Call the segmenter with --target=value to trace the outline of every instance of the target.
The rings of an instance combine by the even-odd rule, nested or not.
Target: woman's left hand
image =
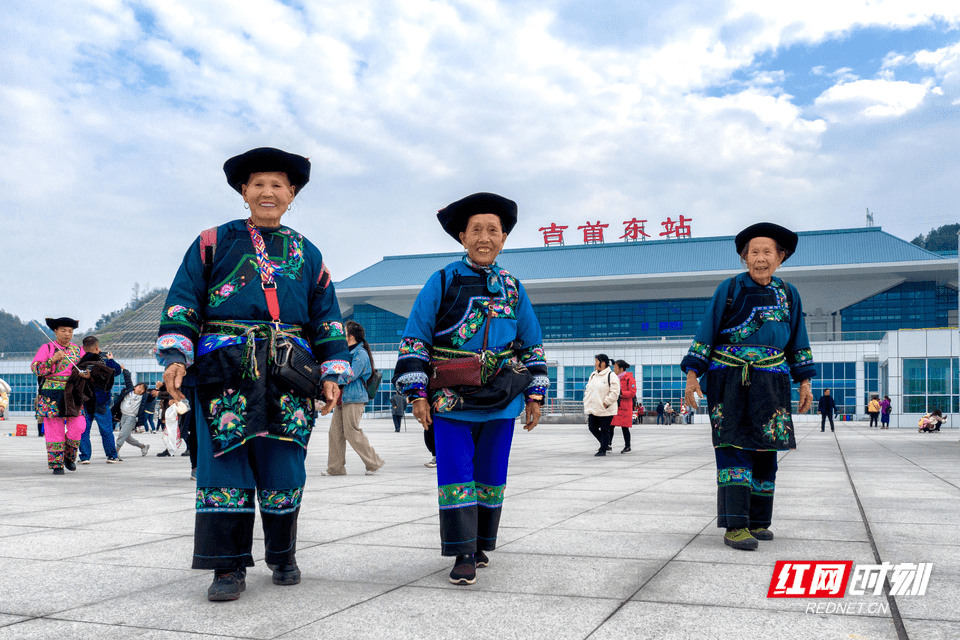
[[[537,402],[526,402],[525,415],[526,422],[524,429],[528,431],[534,429],[537,425],[541,416],[541,405]]]
[[[319,409],[320,415],[325,416],[333,410],[340,395],[339,385],[334,381],[328,380],[323,382],[323,396],[326,400],[326,403]]]
[[[800,384],[799,393],[799,401],[798,412],[802,414],[807,412],[811,408],[813,399],[811,388],[809,380],[805,380]]]

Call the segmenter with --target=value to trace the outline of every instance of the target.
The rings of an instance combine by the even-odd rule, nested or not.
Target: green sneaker
[[[774,533],[765,527],[763,527],[754,529],[750,529],[750,532],[756,539],[764,541],[769,541],[774,539]]]
[[[724,538],[725,544],[739,550],[756,550],[759,545],[758,540],[751,535],[750,531],[746,528],[741,528],[737,529],[730,529],[725,533]]]

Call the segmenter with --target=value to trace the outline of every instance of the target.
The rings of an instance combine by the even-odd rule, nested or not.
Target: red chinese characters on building
[[[623,221],[625,234],[619,237],[621,239],[625,239],[629,242],[636,241],[641,241],[650,237],[644,230],[644,224],[648,220],[640,220],[633,218],[629,221]]]
[[[676,238],[687,237],[691,237],[691,229],[689,224],[683,224],[692,221],[692,218],[685,218],[682,214],[676,223],[669,216],[665,222],[660,223],[666,230],[658,235],[670,237],[674,234]]]
[[[586,225],[579,226],[577,230],[583,230],[584,238],[584,244],[604,243],[603,229],[609,227],[609,224],[601,224],[599,220],[592,225],[588,220]]]
[[[569,226],[559,226],[555,223],[551,223],[549,227],[542,227],[538,230],[544,234],[544,245],[548,246],[556,244],[560,245],[564,245],[563,232]]]

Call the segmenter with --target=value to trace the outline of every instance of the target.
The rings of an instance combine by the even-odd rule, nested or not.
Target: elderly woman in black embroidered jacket
[[[816,375],[803,318],[800,296],[794,287],[772,274],[796,250],[798,235],[773,223],[758,223],[745,229],[735,238],[735,246],[748,271],[723,282],[716,291],[681,368],[687,373],[685,401],[691,407],[697,406],[696,395],[703,396],[697,377],[706,374],[706,390],[718,471],[718,526],[726,529],[724,544],[744,551],[758,548],[758,540],[772,540],[771,524],[778,451],[796,448],[791,412],[791,376],[799,385],[799,412],[807,412],[812,402],[810,379]]]

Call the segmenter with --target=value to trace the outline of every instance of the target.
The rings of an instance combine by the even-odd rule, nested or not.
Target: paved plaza
[[[95,437],[93,463],[63,477],[51,476],[33,422],[29,437],[5,437],[18,420],[0,422],[0,638],[144,638],[200,640],[204,638],[362,639],[405,638],[527,638],[617,640],[626,638],[955,639],[960,637],[960,451],[956,429],[928,435],[911,430],[870,430],[865,423],[838,423],[835,435],[810,422],[797,424],[799,449],[781,454],[773,528],[777,538],[751,553],[726,548],[715,525],[716,471],[707,425],[635,426],[632,453],[623,455],[619,429],[611,456],[594,458],[595,442],[583,425],[542,425],[529,434],[517,426],[498,547],[472,587],[453,586],[446,580],[453,559],[440,557],[435,472],[422,464],[429,458],[419,427],[408,417],[408,432],[394,433],[390,420],[364,419],[365,432],[387,464],[380,473],[367,478],[358,457],[348,449],[347,477],[324,477],[328,419],[320,419],[307,459],[308,481],[299,522],[298,560],[304,576],[300,586],[274,587],[262,559],[262,532],[255,543],[256,566],[248,571],[246,592],[235,602],[211,603],[204,597],[213,572],[190,570],[195,495],[187,458],[157,458],[160,436],[148,435],[149,457],[129,446],[122,449],[123,465],[107,465]],[[776,560],[851,560],[855,565],[933,562],[926,596],[867,595],[818,600],[766,597]],[[843,604],[844,613],[806,612],[810,604]]]

